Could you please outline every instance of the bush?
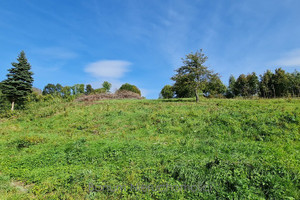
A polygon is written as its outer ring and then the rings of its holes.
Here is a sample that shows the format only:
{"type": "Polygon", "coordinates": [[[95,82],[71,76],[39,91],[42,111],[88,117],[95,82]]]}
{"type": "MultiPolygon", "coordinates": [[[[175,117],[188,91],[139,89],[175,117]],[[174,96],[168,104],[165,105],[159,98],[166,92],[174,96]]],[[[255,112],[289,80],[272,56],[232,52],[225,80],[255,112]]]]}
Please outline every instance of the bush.
{"type": "Polygon", "coordinates": [[[94,89],[92,93],[95,94],[99,94],[107,92],[106,91],[106,89],[104,88],[97,88],[99,89],[94,89]]]}
{"type": "Polygon", "coordinates": [[[173,98],[174,97],[174,93],[173,88],[171,85],[165,85],[161,91],[161,96],[165,99],[173,98]]]}
{"type": "Polygon", "coordinates": [[[119,89],[120,90],[125,90],[133,92],[139,94],[141,97],[141,92],[135,85],[131,85],[131,84],[126,83],[122,85],[119,89]]]}

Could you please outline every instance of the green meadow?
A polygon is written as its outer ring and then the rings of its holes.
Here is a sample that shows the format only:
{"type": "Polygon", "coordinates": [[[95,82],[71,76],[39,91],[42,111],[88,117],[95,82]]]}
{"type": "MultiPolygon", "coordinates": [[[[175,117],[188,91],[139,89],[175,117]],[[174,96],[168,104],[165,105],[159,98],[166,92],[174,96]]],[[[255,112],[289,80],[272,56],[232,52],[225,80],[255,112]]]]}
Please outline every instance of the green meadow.
{"type": "Polygon", "coordinates": [[[192,99],[176,100],[109,100],[90,103],[82,102],[67,102],[58,99],[48,102],[30,103],[26,109],[0,118],[0,199],[171,199],[300,199],[300,99],[259,99],[255,100],[223,99],[200,99],[200,103],[195,103],[192,99]]]}

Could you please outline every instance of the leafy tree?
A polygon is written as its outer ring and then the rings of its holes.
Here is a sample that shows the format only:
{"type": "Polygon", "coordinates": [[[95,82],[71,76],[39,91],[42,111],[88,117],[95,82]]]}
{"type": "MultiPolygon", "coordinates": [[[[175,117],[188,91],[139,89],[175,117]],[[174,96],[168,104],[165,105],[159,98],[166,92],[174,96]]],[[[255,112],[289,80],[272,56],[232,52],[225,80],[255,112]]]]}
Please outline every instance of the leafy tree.
{"type": "Polygon", "coordinates": [[[94,90],[90,84],[88,84],[87,86],[86,84],[85,94],[88,95],[92,93],[93,93],[94,90]]]}
{"type": "Polygon", "coordinates": [[[12,68],[8,70],[9,72],[7,75],[7,79],[3,81],[1,85],[2,89],[2,93],[7,97],[11,104],[11,110],[14,110],[14,107],[15,103],[23,103],[26,99],[26,98],[32,91],[32,84],[34,80],[32,76],[34,74],[29,70],[31,70],[31,66],[26,57],[24,51],[21,51],[21,52],[18,57],[18,63],[12,63],[12,68]]]}
{"type": "Polygon", "coordinates": [[[295,97],[299,97],[300,93],[300,72],[299,72],[295,70],[293,73],[289,73],[288,76],[289,81],[288,85],[289,85],[288,89],[290,94],[295,97]]]}
{"type": "Polygon", "coordinates": [[[104,81],[102,85],[102,87],[106,90],[104,91],[109,92],[111,88],[112,84],[106,81],[104,81]]]}
{"type": "Polygon", "coordinates": [[[173,88],[171,85],[165,85],[162,89],[160,93],[163,98],[166,99],[172,98],[174,97],[174,93],[173,88]]]}
{"type": "Polygon", "coordinates": [[[178,77],[176,81],[173,86],[173,90],[176,97],[179,98],[189,98],[194,96],[195,95],[194,92],[193,87],[192,89],[188,83],[190,82],[189,77],[185,76],[183,77],[178,77]]]}
{"type": "Polygon", "coordinates": [[[62,96],[62,92],[63,86],[61,84],[57,83],[55,87],[56,93],[57,95],[62,96]]]}
{"type": "Polygon", "coordinates": [[[257,76],[255,72],[251,73],[253,74],[248,74],[246,78],[247,78],[248,88],[247,94],[250,95],[256,95],[258,93],[259,87],[259,81],[257,76]]]}
{"type": "Polygon", "coordinates": [[[185,85],[189,87],[194,91],[194,95],[196,96],[196,102],[200,101],[199,100],[199,91],[203,92],[206,86],[209,81],[212,74],[212,71],[208,70],[208,69],[204,64],[208,58],[202,53],[202,49],[201,49],[195,53],[191,53],[187,55],[185,59],[183,59],[183,66],[176,70],[176,73],[171,79],[176,82],[178,81],[185,80],[185,85]]]}
{"type": "Polygon", "coordinates": [[[122,85],[119,89],[120,90],[125,90],[133,92],[139,94],[141,97],[141,91],[134,85],[128,84],[130,83],[126,83],[122,85]]]}
{"type": "Polygon", "coordinates": [[[71,96],[71,87],[70,86],[66,86],[62,88],[62,96],[63,98],[67,98],[71,96]]]}
{"type": "Polygon", "coordinates": [[[231,75],[229,79],[229,83],[226,93],[227,98],[233,98],[235,96],[234,91],[236,81],[233,75],[231,75]]]}
{"type": "Polygon", "coordinates": [[[50,83],[46,85],[43,90],[42,94],[45,95],[59,96],[63,96],[62,95],[63,86],[60,84],[55,84],[57,85],[51,84],[50,83]]]}
{"type": "Polygon", "coordinates": [[[287,96],[288,92],[288,87],[289,81],[288,76],[283,69],[279,68],[275,70],[275,73],[273,77],[274,81],[273,80],[274,84],[275,92],[276,97],[280,97],[287,96]]]}
{"type": "Polygon", "coordinates": [[[274,94],[275,87],[274,89],[273,79],[272,81],[274,74],[269,70],[268,70],[262,75],[260,75],[260,81],[259,85],[260,95],[261,97],[268,98],[273,97],[275,93],[274,94]]]}
{"type": "Polygon", "coordinates": [[[83,94],[84,92],[84,84],[76,84],[73,86],[69,88],[72,90],[72,94],[74,95],[83,94]]]}
{"type": "Polygon", "coordinates": [[[47,84],[44,88],[42,93],[44,94],[42,95],[49,95],[47,94],[51,95],[54,95],[56,92],[56,86],[53,84],[49,84],[51,83],[47,84]]]}
{"type": "Polygon", "coordinates": [[[248,91],[249,91],[248,87],[248,83],[246,75],[242,74],[238,77],[238,78],[235,83],[234,92],[235,95],[238,96],[248,96],[248,91]]]}
{"type": "Polygon", "coordinates": [[[80,94],[84,94],[84,84],[79,84],[78,93],[80,94]]]}
{"type": "Polygon", "coordinates": [[[209,95],[216,95],[218,94],[223,95],[226,91],[226,87],[222,82],[218,74],[216,73],[214,74],[212,74],[208,83],[204,91],[209,95]]]}

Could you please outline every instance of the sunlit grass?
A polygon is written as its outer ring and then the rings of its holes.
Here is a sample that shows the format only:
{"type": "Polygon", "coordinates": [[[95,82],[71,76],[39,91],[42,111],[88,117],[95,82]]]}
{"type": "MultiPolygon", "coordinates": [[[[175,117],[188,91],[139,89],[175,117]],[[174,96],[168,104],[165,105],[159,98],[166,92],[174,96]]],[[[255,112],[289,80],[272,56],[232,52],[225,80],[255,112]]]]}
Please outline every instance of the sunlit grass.
{"type": "Polygon", "coordinates": [[[0,188],[1,198],[21,199],[32,198],[60,199],[141,198],[158,199],[213,198],[280,199],[299,199],[299,169],[300,152],[299,137],[300,101],[296,99],[252,100],[203,99],[197,104],[191,99],[183,100],[120,100],[102,101],[93,103],[61,102],[32,103],[26,111],[17,114],[9,119],[2,120],[0,124],[0,188]],[[185,191],[133,191],[129,189],[125,191],[91,191],[89,185],[132,185],[201,185],[203,189],[197,192],[185,191]],[[27,190],[20,190],[14,186],[13,181],[20,181],[27,190]]]}

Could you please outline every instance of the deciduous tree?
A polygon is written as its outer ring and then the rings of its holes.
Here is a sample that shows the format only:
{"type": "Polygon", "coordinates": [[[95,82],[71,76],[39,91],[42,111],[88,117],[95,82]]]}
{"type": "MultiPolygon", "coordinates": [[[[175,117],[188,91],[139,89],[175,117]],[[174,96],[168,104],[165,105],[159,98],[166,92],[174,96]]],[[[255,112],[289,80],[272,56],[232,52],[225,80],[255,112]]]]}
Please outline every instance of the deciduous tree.
{"type": "Polygon", "coordinates": [[[160,93],[163,98],[165,99],[169,99],[174,97],[174,93],[173,88],[171,85],[165,85],[162,89],[160,93]]]}
{"type": "Polygon", "coordinates": [[[105,92],[109,92],[111,88],[112,84],[107,81],[104,81],[102,85],[102,87],[107,91],[105,92]]]}
{"type": "Polygon", "coordinates": [[[134,85],[128,84],[130,83],[126,83],[122,85],[119,89],[120,90],[125,90],[133,92],[139,94],[141,97],[141,91],[134,85]]]}
{"type": "Polygon", "coordinates": [[[212,74],[212,71],[207,68],[204,64],[208,58],[202,53],[202,49],[201,49],[195,53],[191,53],[187,55],[185,59],[183,59],[183,66],[177,69],[175,74],[171,79],[176,82],[179,81],[184,80],[185,85],[189,87],[194,91],[194,95],[196,96],[196,102],[200,101],[199,100],[199,92],[203,92],[206,86],[209,81],[212,74]]]}

